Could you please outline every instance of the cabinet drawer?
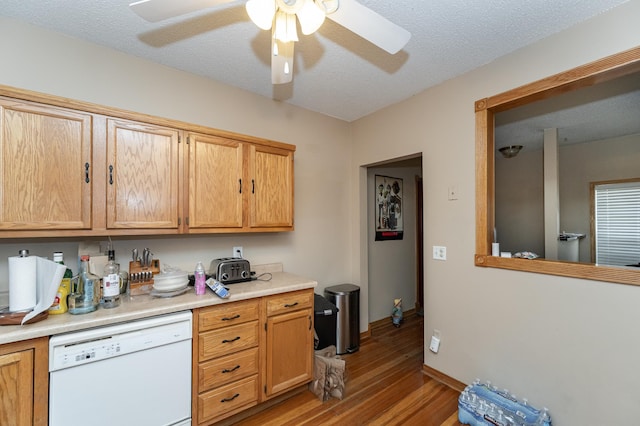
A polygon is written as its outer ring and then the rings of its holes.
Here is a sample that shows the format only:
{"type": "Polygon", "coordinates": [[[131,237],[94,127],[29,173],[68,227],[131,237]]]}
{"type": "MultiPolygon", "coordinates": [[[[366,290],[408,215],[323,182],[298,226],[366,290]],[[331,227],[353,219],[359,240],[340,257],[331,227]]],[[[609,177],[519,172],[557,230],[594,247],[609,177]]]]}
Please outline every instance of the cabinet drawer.
{"type": "Polygon", "coordinates": [[[279,314],[304,308],[308,308],[313,306],[313,290],[302,290],[269,297],[266,300],[266,304],[267,316],[270,316],[279,314]]]}
{"type": "Polygon", "coordinates": [[[198,387],[200,392],[206,391],[257,373],[258,372],[259,356],[258,348],[253,348],[241,352],[232,354],[209,361],[198,366],[198,387]]]}
{"type": "Polygon", "coordinates": [[[198,418],[200,423],[214,419],[226,417],[236,413],[256,404],[258,397],[258,379],[256,374],[254,376],[244,379],[202,394],[198,396],[198,418]]]}
{"type": "Polygon", "coordinates": [[[223,328],[199,334],[199,361],[207,360],[216,357],[236,352],[253,347],[258,346],[258,320],[247,323],[223,328]]]}
{"type": "Polygon", "coordinates": [[[246,301],[234,302],[202,309],[199,315],[198,323],[199,331],[205,331],[256,320],[258,319],[259,307],[258,300],[248,300],[246,301]]]}

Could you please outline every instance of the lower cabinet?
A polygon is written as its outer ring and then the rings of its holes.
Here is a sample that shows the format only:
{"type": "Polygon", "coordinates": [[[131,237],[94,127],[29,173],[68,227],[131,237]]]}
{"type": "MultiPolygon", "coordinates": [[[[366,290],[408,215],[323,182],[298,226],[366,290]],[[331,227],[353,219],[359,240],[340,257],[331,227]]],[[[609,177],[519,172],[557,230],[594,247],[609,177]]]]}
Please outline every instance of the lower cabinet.
{"type": "Polygon", "coordinates": [[[29,340],[0,345],[0,425],[26,426],[37,425],[47,425],[48,415],[48,337],[29,340]]]}
{"type": "Polygon", "coordinates": [[[263,390],[265,398],[271,398],[312,380],[313,376],[313,298],[313,290],[304,290],[262,298],[266,314],[265,365],[263,371],[263,377],[264,383],[263,390]]]}
{"type": "Polygon", "coordinates": [[[241,412],[262,402],[309,382],[313,373],[313,289],[288,293],[207,307],[194,310],[193,357],[194,355],[192,419],[194,425],[210,425],[241,412]]]}
{"type": "Polygon", "coordinates": [[[192,411],[193,425],[211,424],[237,413],[258,403],[259,369],[260,356],[259,345],[259,298],[250,300],[230,303],[198,309],[194,311],[194,326],[193,351],[194,361],[192,411]]]}

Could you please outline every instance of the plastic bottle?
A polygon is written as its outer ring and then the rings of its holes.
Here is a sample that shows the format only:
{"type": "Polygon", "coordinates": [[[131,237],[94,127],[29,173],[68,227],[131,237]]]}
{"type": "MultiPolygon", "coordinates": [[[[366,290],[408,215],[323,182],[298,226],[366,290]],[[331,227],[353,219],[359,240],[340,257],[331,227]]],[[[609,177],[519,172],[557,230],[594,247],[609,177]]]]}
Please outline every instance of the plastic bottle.
{"type": "Polygon", "coordinates": [[[108,261],[104,268],[104,271],[102,281],[102,290],[103,288],[101,306],[104,308],[113,308],[120,305],[120,281],[119,266],[115,261],[115,254],[114,250],[108,250],[108,261]]]}
{"type": "MultiPolygon", "coordinates": [[[[55,299],[52,305],[49,309],[49,314],[60,314],[68,312],[68,296],[71,291],[71,285],[72,271],[68,268],[66,268],[64,275],[57,291],[55,299]]],[[[53,252],[53,261],[60,264],[64,265],[63,254],[62,252],[53,252]]]]}
{"type": "Polygon", "coordinates": [[[195,287],[196,295],[205,295],[206,286],[205,282],[206,280],[206,276],[204,268],[202,262],[198,262],[195,269],[194,273],[195,281],[195,287]]]}

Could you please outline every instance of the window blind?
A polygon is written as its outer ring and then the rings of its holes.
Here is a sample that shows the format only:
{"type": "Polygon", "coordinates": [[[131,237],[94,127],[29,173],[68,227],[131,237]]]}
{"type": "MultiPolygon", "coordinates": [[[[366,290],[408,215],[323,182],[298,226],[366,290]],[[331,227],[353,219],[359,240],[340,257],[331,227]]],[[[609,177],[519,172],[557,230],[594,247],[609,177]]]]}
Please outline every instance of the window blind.
{"type": "Polygon", "coordinates": [[[595,186],[595,237],[596,259],[597,264],[622,266],[640,263],[640,182],[632,182],[601,184],[595,186]]]}

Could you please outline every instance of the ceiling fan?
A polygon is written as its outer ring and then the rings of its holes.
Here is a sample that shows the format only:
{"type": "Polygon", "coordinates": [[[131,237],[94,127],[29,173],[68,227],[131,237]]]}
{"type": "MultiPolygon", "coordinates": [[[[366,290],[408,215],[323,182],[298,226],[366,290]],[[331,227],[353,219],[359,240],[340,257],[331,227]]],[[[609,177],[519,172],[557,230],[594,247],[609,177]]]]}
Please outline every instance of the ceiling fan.
{"type": "MultiPolygon", "coordinates": [[[[284,84],[292,81],[293,69],[294,41],[298,41],[297,30],[297,22],[299,22],[302,33],[309,36],[319,28],[327,17],[391,54],[395,54],[406,45],[411,36],[409,32],[378,14],[355,0],[246,0],[246,10],[250,18],[260,29],[272,31],[271,53],[272,73],[272,84],[284,84]]],[[[223,4],[238,3],[245,0],[142,0],[130,4],[130,8],[141,17],[150,22],[155,22],[223,4]]]]}

